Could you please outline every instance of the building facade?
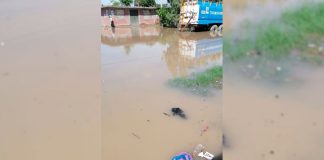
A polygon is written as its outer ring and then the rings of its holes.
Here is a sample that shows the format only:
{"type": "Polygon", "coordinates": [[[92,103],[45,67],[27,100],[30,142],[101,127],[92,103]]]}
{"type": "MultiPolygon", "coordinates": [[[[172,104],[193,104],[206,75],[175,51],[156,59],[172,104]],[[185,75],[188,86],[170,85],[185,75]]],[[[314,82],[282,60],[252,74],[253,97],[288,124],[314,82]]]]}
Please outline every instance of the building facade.
{"type": "Polygon", "coordinates": [[[107,6],[103,6],[101,9],[101,18],[102,26],[110,26],[112,19],[114,22],[115,26],[127,26],[146,25],[152,25],[159,24],[159,18],[156,12],[156,8],[154,7],[121,7],[107,6]]]}

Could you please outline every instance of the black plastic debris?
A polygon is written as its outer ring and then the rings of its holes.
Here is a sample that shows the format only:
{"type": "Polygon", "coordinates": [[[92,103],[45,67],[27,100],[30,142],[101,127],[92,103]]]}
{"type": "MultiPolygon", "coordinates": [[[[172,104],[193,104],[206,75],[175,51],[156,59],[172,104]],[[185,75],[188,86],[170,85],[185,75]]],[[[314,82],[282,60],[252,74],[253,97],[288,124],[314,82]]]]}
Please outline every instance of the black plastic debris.
{"type": "Polygon", "coordinates": [[[140,139],[142,138],[138,135],[134,133],[131,134],[138,139],[140,139]]]}
{"type": "Polygon", "coordinates": [[[222,138],[223,147],[225,148],[229,148],[230,146],[228,139],[224,134],[222,138]]]}
{"type": "Polygon", "coordinates": [[[222,154],[219,155],[214,157],[212,160],[223,160],[222,154]]]}
{"type": "Polygon", "coordinates": [[[175,116],[179,116],[184,119],[188,119],[187,118],[185,114],[181,108],[175,107],[176,108],[172,108],[171,111],[174,117],[175,116]]]}

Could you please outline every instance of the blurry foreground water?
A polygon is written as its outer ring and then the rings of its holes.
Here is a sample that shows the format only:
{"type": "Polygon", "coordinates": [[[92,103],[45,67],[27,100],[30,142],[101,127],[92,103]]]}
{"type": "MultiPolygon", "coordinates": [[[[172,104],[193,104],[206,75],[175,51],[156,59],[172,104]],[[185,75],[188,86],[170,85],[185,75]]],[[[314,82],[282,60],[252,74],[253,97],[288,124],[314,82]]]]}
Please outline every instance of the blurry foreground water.
{"type": "MultiPolygon", "coordinates": [[[[324,138],[324,119],[323,115],[324,111],[324,102],[322,95],[324,88],[324,66],[321,65],[322,57],[319,53],[314,60],[312,51],[320,48],[324,44],[323,37],[319,37],[305,44],[302,51],[296,48],[290,51],[283,56],[275,57],[267,56],[264,52],[256,51],[247,52],[238,58],[232,58],[233,48],[224,48],[224,101],[223,116],[224,132],[227,144],[224,150],[224,155],[225,159],[233,160],[240,159],[258,160],[263,159],[302,160],[307,159],[320,160],[324,158],[324,138]]],[[[248,21],[252,24],[262,23],[268,20],[277,18],[288,9],[292,9],[300,7],[302,2],[296,0],[292,1],[258,1],[251,6],[246,0],[239,3],[235,1],[227,1],[227,13],[229,13],[227,19],[229,25],[228,36],[232,33],[237,33],[235,36],[239,37],[248,34],[243,32],[242,25],[248,21]],[[271,12],[258,12],[262,10],[271,12]]],[[[225,37],[230,41],[235,41],[231,36],[225,37]]]]}

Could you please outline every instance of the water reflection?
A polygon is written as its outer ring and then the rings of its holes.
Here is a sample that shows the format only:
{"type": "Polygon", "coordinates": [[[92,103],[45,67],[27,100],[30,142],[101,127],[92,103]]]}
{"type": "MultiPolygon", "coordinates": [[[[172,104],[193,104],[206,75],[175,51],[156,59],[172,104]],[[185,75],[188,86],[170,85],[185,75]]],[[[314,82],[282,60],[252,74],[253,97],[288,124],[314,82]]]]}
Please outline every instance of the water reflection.
{"type": "Polygon", "coordinates": [[[144,27],[138,27],[108,28],[106,27],[102,29],[101,42],[111,47],[124,47],[124,54],[136,54],[143,51],[133,50],[134,46],[143,45],[149,46],[158,45],[161,49],[155,52],[161,52],[162,58],[167,65],[170,72],[173,76],[185,76],[195,70],[197,71],[202,70],[213,65],[222,65],[222,38],[213,38],[208,32],[194,33],[182,33],[178,32],[174,29],[164,29],[158,26],[148,26],[144,27]]]}
{"type": "Polygon", "coordinates": [[[206,39],[204,37],[208,37],[208,35],[204,33],[202,38],[195,34],[191,35],[181,35],[175,39],[175,42],[170,42],[168,48],[164,52],[164,59],[168,66],[169,71],[175,76],[183,76],[187,75],[192,72],[191,68],[195,68],[197,70],[202,70],[213,65],[222,65],[222,39],[218,39],[210,38],[206,39]]]}
{"type": "Polygon", "coordinates": [[[102,43],[112,46],[120,46],[124,45],[141,43],[148,44],[153,44],[150,42],[157,42],[158,39],[160,35],[161,29],[160,27],[152,26],[148,26],[146,27],[116,27],[118,28],[104,27],[102,28],[102,32],[101,39],[102,43]]]}

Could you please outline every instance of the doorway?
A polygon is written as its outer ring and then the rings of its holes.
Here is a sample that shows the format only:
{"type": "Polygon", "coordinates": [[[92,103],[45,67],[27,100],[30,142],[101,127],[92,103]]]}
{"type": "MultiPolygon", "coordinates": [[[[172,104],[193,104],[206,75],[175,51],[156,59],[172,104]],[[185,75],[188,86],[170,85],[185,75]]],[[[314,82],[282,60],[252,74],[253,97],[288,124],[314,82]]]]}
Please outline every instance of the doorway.
{"type": "Polygon", "coordinates": [[[139,16],[138,11],[139,10],[130,10],[130,19],[131,25],[138,25],[139,23],[138,14],[139,16]]]}

